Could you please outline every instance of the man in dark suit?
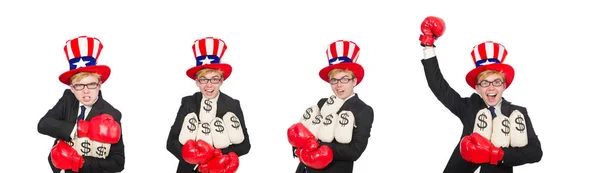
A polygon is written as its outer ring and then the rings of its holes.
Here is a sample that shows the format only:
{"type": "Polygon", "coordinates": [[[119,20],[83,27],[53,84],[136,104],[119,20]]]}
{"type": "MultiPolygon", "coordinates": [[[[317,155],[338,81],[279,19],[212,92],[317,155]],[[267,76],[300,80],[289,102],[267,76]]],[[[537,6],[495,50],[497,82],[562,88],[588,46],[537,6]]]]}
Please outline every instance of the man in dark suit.
{"type": "Polygon", "coordinates": [[[364,68],[356,62],[358,58],[360,48],[354,42],[340,40],[330,44],[327,53],[330,65],[323,68],[319,73],[320,78],[331,85],[334,94],[327,98],[320,99],[317,104],[307,109],[301,121],[288,129],[288,140],[292,146],[294,157],[298,157],[300,162],[297,167],[296,173],[353,173],[354,162],[358,160],[367,147],[374,116],[373,109],[359,98],[354,89],[362,80],[364,76],[364,68]]]}
{"type": "Polygon", "coordinates": [[[53,173],[65,172],[96,173],[121,172],[124,168],[125,159],[124,152],[124,145],[121,132],[121,113],[103,98],[100,90],[102,85],[108,78],[110,74],[110,67],[103,65],[96,65],[96,61],[102,49],[102,43],[96,38],[82,36],[68,41],[64,49],[68,59],[71,69],[59,76],[59,80],[71,88],[64,91],[63,95],[52,109],[47,112],[40,120],[38,124],[38,132],[56,139],[48,159],[53,173]],[[108,133],[100,132],[108,128],[108,133]],[[79,45],[86,45],[80,48],[79,45]]]}
{"type": "Polygon", "coordinates": [[[463,98],[449,85],[442,75],[434,49],[434,41],[444,33],[445,27],[444,21],[437,17],[429,16],[423,22],[421,28],[423,32],[420,39],[424,50],[424,58],[422,62],[429,87],[440,102],[462,121],[463,127],[460,143],[456,147],[443,173],[459,173],[474,172],[479,169],[480,173],[512,173],[515,166],[539,162],[543,156],[540,142],[535,132],[530,118],[525,107],[516,105],[508,101],[502,96],[505,89],[509,87],[514,77],[514,70],[510,65],[503,63],[507,54],[505,47],[498,43],[489,41],[476,45],[471,53],[476,68],[472,69],[466,76],[466,82],[477,92],[468,97],[463,98]]]}
{"type": "Polygon", "coordinates": [[[248,133],[243,113],[239,101],[220,91],[220,87],[232,72],[232,68],[229,64],[221,63],[221,59],[227,47],[221,39],[208,37],[196,40],[192,47],[197,62],[196,66],[188,69],[186,73],[189,78],[195,81],[200,90],[192,95],[183,97],[180,107],[167,139],[167,150],[173,154],[179,161],[176,173],[209,172],[221,172],[232,173],[236,171],[239,165],[238,157],[248,154],[251,147],[248,133]]]}

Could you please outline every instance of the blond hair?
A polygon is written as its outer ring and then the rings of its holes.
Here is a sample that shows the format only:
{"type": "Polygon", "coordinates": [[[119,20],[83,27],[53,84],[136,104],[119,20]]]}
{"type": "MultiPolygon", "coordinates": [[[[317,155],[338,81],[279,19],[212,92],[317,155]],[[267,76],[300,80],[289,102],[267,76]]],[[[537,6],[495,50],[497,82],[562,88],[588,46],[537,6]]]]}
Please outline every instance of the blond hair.
{"type": "Polygon", "coordinates": [[[77,73],[70,78],[70,82],[72,83],[74,82],[78,82],[85,78],[89,76],[96,77],[98,80],[100,84],[101,82],[101,75],[97,73],[91,72],[81,72],[77,73]]]}
{"type": "Polygon", "coordinates": [[[347,69],[332,69],[334,70],[330,71],[328,75],[330,79],[334,77],[336,75],[340,73],[345,72],[350,74],[352,78],[355,78],[355,74],[351,71],[347,69]]]}
{"type": "Polygon", "coordinates": [[[206,68],[201,70],[197,72],[196,73],[196,78],[199,79],[200,77],[204,77],[205,75],[209,73],[214,72],[221,77],[223,77],[223,71],[216,69],[210,68],[206,68]]]}
{"type": "Polygon", "coordinates": [[[485,70],[478,74],[478,75],[476,79],[476,83],[478,83],[482,80],[492,75],[496,74],[500,76],[501,76],[502,81],[505,81],[505,77],[504,73],[501,72],[496,70],[485,70]]]}

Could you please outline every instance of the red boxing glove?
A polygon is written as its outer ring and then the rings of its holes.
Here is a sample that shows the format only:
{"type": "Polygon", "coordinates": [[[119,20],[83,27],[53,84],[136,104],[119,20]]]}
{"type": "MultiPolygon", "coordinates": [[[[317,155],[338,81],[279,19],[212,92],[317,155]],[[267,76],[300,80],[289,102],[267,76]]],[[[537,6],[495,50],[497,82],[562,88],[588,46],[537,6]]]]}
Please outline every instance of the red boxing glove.
{"type": "Polygon", "coordinates": [[[230,160],[229,158],[230,162],[228,164],[224,166],[225,167],[218,172],[220,173],[235,173],[237,170],[239,166],[239,159],[237,154],[233,152],[229,152],[227,156],[229,156],[230,160]]]}
{"type": "Polygon", "coordinates": [[[211,172],[209,168],[215,167],[219,167],[215,165],[216,163],[214,162],[219,162],[217,158],[223,159],[225,159],[220,157],[223,156],[223,155],[220,149],[219,150],[218,148],[213,150],[213,157],[207,162],[199,165],[198,170],[199,172],[204,173],[209,173],[211,172]]]}
{"type": "Polygon", "coordinates": [[[111,115],[105,114],[100,115],[96,116],[90,120],[89,125],[89,138],[92,140],[103,143],[115,144],[119,141],[121,133],[121,129],[119,124],[115,121],[111,115]]]}
{"type": "Polygon", "coordinates": [[[504,154],[503,150],[499,148],[494,146],[489,140],[482,136],[478,133],[473,133],[469,136],[466,136],[461,140],[460,147],[461,156],[467,161],[479,164],[488,163],[493,165],[497,165],[499,161],[503,159],[503,154],[504,154]]]}
{"type": "Polygon", "coordinates": [[[182,148],[182,156],[185,161],[191,164],[202,164],[208,162],[213,156],[214,152],[214,148],[209,144],[202,140],[195,141],[191,139],[187,141],[186,142],[182,148]]]}
{"type": "Polygon", "coordinates": [[[421,46],[435,46],[434,44],[435,40],[443,35],[445,31],[445,23],[441,18],[433,16],[429,16],[425,18],[421,24],[421,30],[423,34],[421,34],[419,39],[421,42],[421,46]]]}
{"type": "Polygon", "coordinates": [[[306,148],[310,150],[315,150],[318,146],[318,142],[315,136],[301,123],[297,123],[293,125],[287,130],[288,139],[289,143],[294,147],[299,148],[306,148]]]}
{"type": "Polygon", "coordinates": [[[321,146],[315,150],[308,150],[305,148],[301,148],[299,152],[297,152],[298,156],[301,159],[299,160],[305,164],[305,165],[314,169],[322,169],[332,162],[333,158],[333,153],[331,149],[326,145],[321,146]]]}
{"type": "Polygon", "coordinates": [[[84,120],[79,120],[77,124],[77,135],[79,138],[88,137],[89,131],[89,122],[84,120]]]}
{"type": "Polygon", "coordinates": [[[82,156],[78,154],[76,150],[60,139],[59,141],[51,150],[51,161],[54,166],[55,167],[59,169],[65,170],[69,170],[69,169],[75,172],[78,172],[79,168],[83,167],[84,160],[82,156]]]}
{"type": "Polygon", "coordinates": [[[218,173],[222,170],[231,162],[231,157],[230,159],[229,155],[220,155],[222,156],[215,157],[206,164],[208,169],[208,172],[211,173],[218,173]]]}

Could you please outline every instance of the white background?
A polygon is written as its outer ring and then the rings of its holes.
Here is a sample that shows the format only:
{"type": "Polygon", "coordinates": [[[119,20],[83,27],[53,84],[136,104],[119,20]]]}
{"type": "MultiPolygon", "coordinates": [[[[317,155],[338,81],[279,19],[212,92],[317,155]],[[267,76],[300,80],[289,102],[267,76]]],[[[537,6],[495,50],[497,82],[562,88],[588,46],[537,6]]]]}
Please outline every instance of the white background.
{"type": "Polygon", "coordinates": [[[229,47],[222,60],[233,65],[233,75],[222,85],[222,91],[241,101],[252,145],[250,153],[242,157],[239,172],[255,172],[268,168],[272,172],[294,172],[298,162],[292,157],[285,130],[300,119],[304,109],[332,93],[328,85],[318,78],[318,71],[327,64],[325,51],[328,44],[339,39],[353,40],[362,48],[359,60],[366,70],[364,81],[355,89],[361,99],[374,108],[375,118],[368,147],[355,165],[355,173],[385,169],[389,172],[442,172],[453,149],[459,141],[462,125],[433,95],[427,85],[421,63],[422,53],[418,40],[420,23],[428,15],[442,16],[447,26],[446,33],[436,42],[441,69],[449,82],[462,96],[469,96],[473,91],[464,80],[466,73],[474,67],[470,54],[472,46],[489,39],[504,44],[509,53],[505,62],[514,66],[516,73],[514,82],[504,96],[515,104],[526,106],[543,147],[544,155],[541,162],[515,167],[515,172],[590,172],[597,164],[599,142],[593,142],[598,135],[597,86],[593,85],[598,75],[597,35],[600,28],[596,25],[599,14],[593,5],[572,0],[568,3],[516,1],[444,1],[436,0],[392,3],[372,0],[359,3],[347,1],[326,1],[270,2],[253,0],[236,2],[136,2],[22,1],[0,2],[1,113],[0,130],[2,134],[1,152],[3,172],[23,170],[30,172],[50,172],[47,158],[53,139],[37,132],[37,122],[56,102],[67,87],[58,81],[58,76],[69,68],[62,48],[66,41],[81,35],[98,37],[105,46],[98,63],[112,67],[112,75],[102,88],[105,99],[121,111],[126,155],[125,172],[175,172],[178,160],[166,150],[166,139],[177,112],[182,97],[198,91],[193,81],[186,77],[185,70],[195,65],[191,47],[195,39],[210,36],[222,38],[229,47]]]}

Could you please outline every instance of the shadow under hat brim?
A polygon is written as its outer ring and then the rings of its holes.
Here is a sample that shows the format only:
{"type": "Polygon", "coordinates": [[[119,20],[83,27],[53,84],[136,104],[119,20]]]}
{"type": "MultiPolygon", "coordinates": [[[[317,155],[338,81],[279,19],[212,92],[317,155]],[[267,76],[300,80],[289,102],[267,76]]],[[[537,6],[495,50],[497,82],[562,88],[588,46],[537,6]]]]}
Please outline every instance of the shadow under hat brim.
{"type": "Polygon", "coordinates": [[[507,64],[490,64],[486,65],[480,66],[468,72],[465,79],[466,79],[467,84],[474,89],[476,89],[477,80],[477,76],[482,72],[486,70],[495,70],[500,72],[504,74],[506,82],[506,88],[508,88],[511,84],[514,78],[515,72],[512,66],[511,66],[507,64]]]}
{"type": "Polygon", "coordinates": [[[345,69],[349,70],[353,72],[357,80],[357,84],[356,85],[360,84],[364,76],[364,68],[359,64],[351,62],[347,62],[345,63],[341,63],[327,66],[320,70],[319,75],[322,80],[329,83],[329,73],[334,69],[345,69]]]}
{"type": "Polygon", "coordinates": [[[205,65],[197,66],[191,68],[186,71],[187,76],[193,80],[196,80],[196,73],[201,70],[204,69],[210,68],[219,70],[223,72],[223,81],[224,81],[229,77],[232,72],[232,66],[228,64],[224,63],[219,63],[215,64],[209,64],[205,65]]]}
{"type": "Polygon", "coordinates": [[[99,73],[102,84],[103,82],[104,84],[109,77],[111,73],[111,68],[105,65],[95,65],[93,66],[88,66],[72,70],[67,71],[63,73],[59,76],[59,81],[66,85],[71,85],[70,80],[71,77],[76,74],[80,72],[84,72],[99,73]]]}

